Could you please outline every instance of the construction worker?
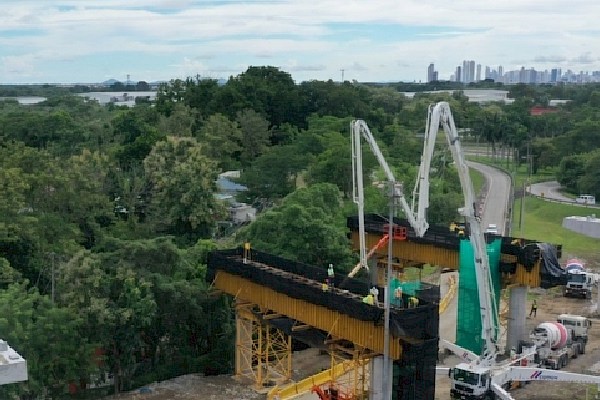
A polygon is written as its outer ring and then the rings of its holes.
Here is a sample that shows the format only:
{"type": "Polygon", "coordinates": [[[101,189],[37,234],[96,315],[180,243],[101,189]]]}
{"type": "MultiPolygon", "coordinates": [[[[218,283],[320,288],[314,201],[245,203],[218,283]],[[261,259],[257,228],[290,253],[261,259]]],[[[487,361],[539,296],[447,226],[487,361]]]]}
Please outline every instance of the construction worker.
{"type": "Polygon", "coordinates": [[[366,304],[373,305],[374,303],[373,295],[371,294],[366,295],[368,296],[363,297],[362,302],[366,304]]]}
{"type": "Polygon", "coordinates": [[[414,308],[418,307],[419,301],[417,297],[411,296],[409,299],[409,308],[414,308]]]}
{"type": "Polygon", "coordinates": [[[533,316],[532,315],[533,313],[534,319],[537,315],[537,306],[536,299],[534,299],[532,304],[531,307],[529,317],[533,316]]]}
{"type": "Polygon", "coordinates": [[[328,285],[332,288],[334,284],[334,271],[333,264],[330,263],[328,267],[328,285]]]}
{"type": "Polygon", "coordinates": [[[378,304],[378,299],[379,291],[377,287],[378,286],[373,286],[369,291],[372,296],[373,296],[375,304],[378,304]]]}
{"type": "Polygon", "coordinates": [[[403,292],[402,287],[397,287],[394,291],[394,302],[400,307],[404,306],[403,305],[403,297],[402,299],[403,292]]]}
{"type": "Polygon", "coordinates": [[[322,286],[321,284],[322,290],[323,292],[327,292],[329,289],[328,280],[325,280],[322,284],[322,286]]]}

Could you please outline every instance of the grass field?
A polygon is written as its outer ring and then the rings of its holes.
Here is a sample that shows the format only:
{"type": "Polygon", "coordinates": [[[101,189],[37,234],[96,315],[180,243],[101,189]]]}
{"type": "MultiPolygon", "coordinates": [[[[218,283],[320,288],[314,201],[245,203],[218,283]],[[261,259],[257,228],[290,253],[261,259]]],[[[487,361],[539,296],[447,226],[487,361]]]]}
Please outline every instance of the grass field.
{"type": "MultiPolygon", "coordinates": [[[[600,209],[596,210],[567,204],[549,202],[533,197],[528,197],[525,202],[524,213],[524,219],[520,217],[521,205],[521,199],[515,199],[511,236],[519,237],[557,244],[561,244],[563,248],[563,260],[570,257],[579,257],[587,260],[590,266],[600,267],[600,239],[595,239],[569,230],[562,227],[562,219],[569,216],[589,216],[596,211],[600,218],[600,209]]],[[[529,176],[527,163],[517,166],[513,163],[507,166],[506,161],[483,156],[469,156],[470,160],[499,168],[511,174],[514,181],[515,188],[522,188],[525,181],[532,183],[555,180],[555,171],[551,169],[538,170],[536,174],[529,176]]],[[[477,192],[476,178],[472,172],[473,184],[477,192]]]]}
{"type": "Polygon", "coordinates": [[[600,267],[600,239],[595,239],[569,230],[562,227],[562,219],[569,216],[590,216],[595,210],[591,208],[580,207],[567,204],[550,202],[532,197],[526,197],[524,219],[520,218],[521,200],[516,200],[514,207],[514,214],[511,237],[519,237],[557,244],[563,244],[563,260],[572,256],[580,257],[595,263],[600,267]]]}

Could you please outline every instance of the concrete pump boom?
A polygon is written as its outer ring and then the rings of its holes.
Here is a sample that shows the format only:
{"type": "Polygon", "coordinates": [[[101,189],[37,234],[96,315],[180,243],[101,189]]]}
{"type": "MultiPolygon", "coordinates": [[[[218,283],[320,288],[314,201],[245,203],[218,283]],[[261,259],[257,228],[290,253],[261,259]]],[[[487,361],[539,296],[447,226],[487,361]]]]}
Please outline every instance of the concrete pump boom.
{"type": "Polygon", "coordinates": [[[358,207],[360,260],[353,273],[356,273],[359,268],[367,268],[367,257],[365,241],[364,212],[364,189],[362,159],[361,135],[369,146],[383,170],[389,183],[393,185],[394,195],[398,198],[403,211],[414,231],[418,237],[422,237],[425,233],[429,226],[426,220],[425,212],[428,206],[429,191],[429,173],[421,174],[421,167],[414,193],[413,200],[413,207],[409,207],[403,192],[402,185],[398,184],[378,145],[368,127],[366,123],[362,120],[355,120],[351,122],[353,185],[353,198],[358,207]],[[419,198],[418,208],[416,212],[414,210],[414,200],[415,196],[419,198]]]}
{"type": "Polygon", "coordinates": [[[494,363],[497,351],[495,340],[497,329],[496,325],[498,312],[496,304],[486,246],[485,237],[480,224],[480,216],[476,205],[474,191],[469,172],[462,150],[459,138],[448,102],[440,102],[429,107],[426,131],[426,150],[423,155],[424,163],[430,163],[433,153],[436,136],[440,126],[442,126],[459,175],[465,202],[464,207],[458,210],[466,220],[470,241],[474,252],[475,270],[480,306],[480,314],[482,325],[481,335],[484,347],[479,361],[481,365],[490,366],[494,363]]]}

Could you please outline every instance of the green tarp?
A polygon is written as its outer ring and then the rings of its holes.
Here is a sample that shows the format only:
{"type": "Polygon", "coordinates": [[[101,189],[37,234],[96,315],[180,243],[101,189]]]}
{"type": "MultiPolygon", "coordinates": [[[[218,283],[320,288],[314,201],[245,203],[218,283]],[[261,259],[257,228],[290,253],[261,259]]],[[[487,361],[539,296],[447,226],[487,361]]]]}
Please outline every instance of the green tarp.
{"type": "MultiPolygon", "coordinates": [[[[470,350],[479,355],[481,354],[483,344],[481,336],[482,325],[481,320],[477,281],[475,271],[474,253],[470,242],[467,238],[460,241],[459,265],[458,304],[457,316],[456,337],[456,344],[470,350]]],[[[501,239],[499,238],[486,245],[492,277],[492,282],[495,294],[496,306],[496,310],[499,310],[500,294],[500,274],[499,267],[501,252],[501,239]]],[[[499,323],[496,319],[496,327],[499,323]]],[[[495,314],[494,318],[499,317],[495,314]]],[[[496,331],[496,340],[498,335],[496,331]]]]}

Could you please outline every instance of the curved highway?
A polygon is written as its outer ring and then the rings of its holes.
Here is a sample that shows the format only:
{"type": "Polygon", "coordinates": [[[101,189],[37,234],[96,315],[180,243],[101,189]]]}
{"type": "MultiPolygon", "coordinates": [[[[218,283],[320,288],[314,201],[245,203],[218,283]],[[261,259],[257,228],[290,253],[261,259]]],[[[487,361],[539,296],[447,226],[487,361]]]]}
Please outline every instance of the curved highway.
{"type": "Polygon", "coordinates": [[[545,182],[531,184],[526,190],[533,195],[538,196],[544,196],[544,198],[568,202],[574,202],[574,199],[567,197],[560,193],[561,185],[556,181],[551,181],[545,182]]]}
{"type": "Polygon", "coordinates": [[[490,224],[496,224],[498,228],[498,233],[502,235],[508,235],[510,230],[507,226],[507,217],[510,213],[510,207],[509,203],[511,188],[511,179],[506,173],[490,166],[474,162],[468,162],[469,167],[478,171],[484,175],[486,182],[482,196],[483,203],[482,224],[483,230],[490,224]]]}

